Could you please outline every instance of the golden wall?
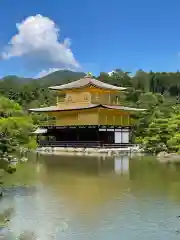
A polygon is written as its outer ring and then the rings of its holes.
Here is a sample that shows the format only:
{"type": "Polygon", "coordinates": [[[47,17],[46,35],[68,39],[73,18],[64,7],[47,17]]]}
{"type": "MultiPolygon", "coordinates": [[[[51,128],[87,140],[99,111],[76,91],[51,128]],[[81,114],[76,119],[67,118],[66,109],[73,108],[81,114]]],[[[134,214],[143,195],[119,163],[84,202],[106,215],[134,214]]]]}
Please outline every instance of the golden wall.
{"type": "Polygon", "coordinates": [[[86,104],[84,103],[88,104],[92,103],[93,104],[104,104],[111,105],[118,104],[120,101],[120,95],[122,95],[123,93],[120,94],[118,91],[118,93],[109,91],[102,91],[101,89],[93,88],[85,88],[79,92],[78,90],[71,91],[67,91],[66,94],[62,95],[57,96],[57,105],[60,107],[66,106],[69,104],[73,105],[73,104],[77,105],[86,104]]]}
{"type": "Polygon", "coordinates": [[[93,109],[82,110],[76,111],[69,111],[57,112],[51,113],[51,116],[55,116],[57,118],[54,122],[55,125],[59,126],[80,125],[113,125],[130,126],[133,122],[131,118],[130,117],[130,113],[128,112],[123,111],[106,109],[95,108],[93,109]]]}

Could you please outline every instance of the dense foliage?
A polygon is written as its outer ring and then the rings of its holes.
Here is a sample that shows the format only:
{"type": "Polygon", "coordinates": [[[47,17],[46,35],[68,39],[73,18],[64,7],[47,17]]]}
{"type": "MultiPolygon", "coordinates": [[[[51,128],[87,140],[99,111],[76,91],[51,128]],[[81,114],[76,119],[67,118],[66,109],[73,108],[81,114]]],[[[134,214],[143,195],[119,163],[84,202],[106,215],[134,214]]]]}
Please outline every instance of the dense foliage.
{"type": "MultiPolygon", "coordinates": [[[[118,69],[110,75],[102,72],[97,78],[102,81],[119,86],[122,86],[127,88],[124,94],[119,93],[120,99],[123,105],[148,109],[148,110],[133,116],[137,119],[134,129],[134,135],[136,142],[141,143],[147,151],[157,153],[162,150],[179,151],[180,141],[180,133],[178,133],[180,121],[179,101],[180,91],[180,72],[174,72],[170,73],[164,72],[145,72],[141,70],[137,71],[134,76],[127,72],[118,69]]],[[[38,124],[40,118],[44,118],[44,116],[39,117],[38,115],[29,115],[27,111],[30,108],[52,105],[55,103],[56,95],[48,90],[48,86],[62,84],[76,80],[85,75],[82,73],[68,71],[58,71],[40,79],[24,79],[13,76],[6,77],[0,81],[0,132],[2,133],[6,132],[6,136],[10,139],[15,139],[18,145],[34,146],[33,138],[30,135],[34,125],[38,124]]]]}
{"type": "MultiPolygon", "coordinates": [[[[13,154],[22,147],[31,148],[37,146],[34,138],[31,134],[34,126],[32,117],[27,115],[22,109],[22,108],[19,104],[12,100],[1,95],[0,100],[0,170],[4,170],[9,173],[12,173],[16,171],[15,165],[17,161],[13,163],[15,159],[13,154]]],[[[0,174],[0,196],[2,196],[2,177],[0,174]]]]}
{"type": "Polygon", "coordinates": [[[1,136],[0,147],[0,153],[10,152],[14,152],[10,150],[14,145],[14,147],[21,146],[27,146],[31,142],[33,138],[31,134],[33,127],[33,120],[31,116],[29,114],[29,116],[25,113],[20,105],[14,101],[2,96],[3,97],[0,97],[0,132],[1,136]]]}

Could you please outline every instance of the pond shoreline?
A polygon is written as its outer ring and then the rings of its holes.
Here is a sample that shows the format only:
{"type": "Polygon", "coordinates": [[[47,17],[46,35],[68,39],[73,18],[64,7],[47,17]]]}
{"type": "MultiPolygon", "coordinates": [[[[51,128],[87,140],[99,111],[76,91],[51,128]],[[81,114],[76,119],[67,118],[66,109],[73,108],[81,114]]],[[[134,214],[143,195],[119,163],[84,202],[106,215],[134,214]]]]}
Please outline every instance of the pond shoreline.
{"type": "Polygon", "coordinates": [[[165,152],[161,152],[156,155],[158,156],[156,156],[158,161],[164,163],[180,163],[180,154],[176,153],[169,153],[165,152]]]}
{"type": "Polygon", "coordinates": [[[43,147],[36,149],[37,154],[38,153],[45,154],[59,155],[63,154],[68,155],[74,154],[72,155],[89,155],[98,156],[102,155],[109,156],[116,156],[124,154],[139,153],[143,151],[138,147],[140,146],[135,145],[135,146],[123,148],[81,148],[63,147],[43,147]]]}
{"type": "MultiPolygon", "coordinates": [[[[145,151],[138,145],[133,145],[135,146],[120,148],[82,148],[62,147],[45,147],[37,148],[35,152],[44,155],[67,155],[86,156],[105,156],[103,157],[110,156],[118,156],[126,154],[129,155],[140,155],[138,156],[146,155],[145,151]]],[[[162,163],[180,163],[180,154],[176,153],[173,153],[161,152],[155,156],[157,160],[158,161],[162,163]]]]}

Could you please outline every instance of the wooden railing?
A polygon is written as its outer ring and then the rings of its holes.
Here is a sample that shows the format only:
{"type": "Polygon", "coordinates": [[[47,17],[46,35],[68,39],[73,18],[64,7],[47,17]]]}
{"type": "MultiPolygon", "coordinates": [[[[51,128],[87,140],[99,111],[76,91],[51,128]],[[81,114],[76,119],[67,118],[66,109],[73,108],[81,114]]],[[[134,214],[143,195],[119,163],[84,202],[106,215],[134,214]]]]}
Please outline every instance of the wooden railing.
{"type": "Polygon", "coordinates": [[[61,119],[61,121],[57,120],[49,120],[45,121],[42,121],[38,124],[42,127],[51,126],[58,126],[62,127],[67,126],[77,126],[88,125],[86,126],[91,125],[98,125],[97,123],[95,124],[92,123],[92,124],[85,123],[83,120],[79,120],[73,121],[73,120],[70,122],[71,121],[67,122],[66,120],[62,121],[61,119]]]}
{"type": "Polygon", "coordinates": [[[57,126],[57,120],[48,120],[46,121],[42,121],[38,124],[43,127],[44,126],[57,126]]]}
{"type": "Polygon", "coordinates": [[[74,121],[73,120],[70,122],[60,120],[60,122],[57,118],[57,120],[53,120],[41,121],[39,125],[43,127],[48,126],[64,126],[83,125],[116,125],[125,126],[134,125],[135,121],[133,119],[127,120],[129,119],[120,119],[120,121],[111,121],[108,119],[104,118],[99,118],[99,122],[98,120],[97,124],[85,124],[83,120],[82,122],[81,119],[74,121]]]}

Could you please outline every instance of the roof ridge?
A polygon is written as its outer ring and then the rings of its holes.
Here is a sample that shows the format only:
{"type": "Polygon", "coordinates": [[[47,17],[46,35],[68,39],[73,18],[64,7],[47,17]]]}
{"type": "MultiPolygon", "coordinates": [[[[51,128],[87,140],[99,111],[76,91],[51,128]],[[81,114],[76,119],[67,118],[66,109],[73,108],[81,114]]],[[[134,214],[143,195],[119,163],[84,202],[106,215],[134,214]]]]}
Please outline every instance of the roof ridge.
{"type": "Polygon", "coordinates": [[[76,80],[72,82],[55,86],[50,86],[49,89],[54,90],[66,90],[82,88],[91,84],[96,87],[99,88],[112,90],[121,91],[119,90],[123,90],[127,89],[124,87],[120,87],[107,83],[106,83],[97,79],[93,78],[90,76],[86,76],[78,80],[76,80]]]}

